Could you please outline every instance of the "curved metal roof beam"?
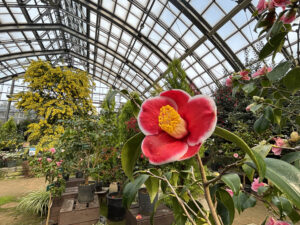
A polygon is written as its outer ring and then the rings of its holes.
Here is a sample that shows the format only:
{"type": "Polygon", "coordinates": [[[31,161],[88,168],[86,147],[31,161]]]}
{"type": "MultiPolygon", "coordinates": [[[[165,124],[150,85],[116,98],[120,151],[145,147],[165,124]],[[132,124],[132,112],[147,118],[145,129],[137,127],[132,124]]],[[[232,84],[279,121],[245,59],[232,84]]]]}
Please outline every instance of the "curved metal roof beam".
{"type": "Polygon", "coordinates": [[[84,35],[70,28],[63,25],[57,24],[26,24],[12,25],[8,24],[8,25],[4,24],[6,25],[0,25],[0,32],[18,31],[23,30],[23,31],[42,30],[61,30],[70,34],[84,41],[94,45],[98,48],[110,54],[115,57],[119,60],[125,63],[130,67],[138,74],[142,76],[151,86],[153,82],[153,80],[152,79],[133,63],[128,60],[117,52],[103,45],[97,41],[91,38],[88,38],[84,35]]]}
{"type": "MultiPolygon", "coordinates": [[[[173,4],[179,10],[188,18],[201,30],[204,35],[207,35],[212,29],[212,28],[202,16],[187,2],[185,1],[174,0],[170,0],[173,4]]],[[[243,64],[234,53],[231,49],[216,32],[212,36],[208,36],[208,38],[216,47],[224,57],[226,59],[227,59],[230,64],[234,69],[234,70],[238,71],[244,68],[243,64]]]]}
{"type": "MultiPolygon", "coordinates": [[[[100,64],[96,62],[95,65],[92,59],[87,59],[83,56],[75,52],[67,50],[49,50],[47,51],[42,51],[30,52],[18,53],[0,56],[0,61],[4,61],[21,58],[24,58],[32,56],[54,55],[57,54],[68,54],[80,59],[88,63],[92,63],[97,67],[116,77],[117,77],[129,87],[133,90],[137,91],[142,95],[141,91],[137,90],[131,83],[124,78],[115,73],[103,65],[100,64]]],[[[11,76],[7,76],[0,79],[0,83],[2,83],[15,77],[17,75],[9,75],[11,76]]],[[[106,83],[110,85],[110,86],[114,86],[111,84],[106,81],[106,83]]],[[[97,75],[93,74],[91,75],[95,76],[97,75]]]]}
{"type": "MultiPolygon", "coordinates": [[[[169,64],[172,60],[171,58],[153,43],[146,37],[139,32],[139,31],[135,29],[125,22],[121,20],[113,14],[94,3],[89,0],[72,0],[74,1],[81,4],[97,13],[98,16],[102,16],[114,24],[127,32],[144,44],[147,48],[158,56],[164,63],[169,64]]],[[[165,28],[165,26],[162,26],[167,32],[171,33],[171,34],[174,38],[176,40],[184,46],[186,46],[186,44],[181,41],[174,33],[170,32],[170,29],[165,28]]],[[[192,83],[194,82],[188,77],[187,77],[189,82],[192,83]]],[[[145,13],[148,13],[144,9],[140,9],[145,13]]],[[[209,73],[206,68],[203,68],[203,69],[209,73]]],[[[136,6],[135,2],[129,1],[131,2],[136,6]]],[[[151,17],[150,12],[149,15],[151,17]]],[[[155,21],[157,21],[156,18],[155,21]]],[[[160,73],[163,74],[163,72],[160,73]]]]}

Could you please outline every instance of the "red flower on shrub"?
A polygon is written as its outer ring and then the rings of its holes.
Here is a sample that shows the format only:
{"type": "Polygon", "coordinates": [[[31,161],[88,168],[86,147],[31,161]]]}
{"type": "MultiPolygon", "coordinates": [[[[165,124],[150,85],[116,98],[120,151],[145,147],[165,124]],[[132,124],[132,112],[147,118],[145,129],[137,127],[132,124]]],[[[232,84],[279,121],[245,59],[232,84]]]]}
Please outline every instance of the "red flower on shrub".
{"type": "Polygon", "coordinates": [[[188,159],[197,153],[201,145],[201,143],[211,136],[215,128],[217,120],[216,114],[216,105],[212,98],[203,95],[199,95],[192,97],[187,93],[181,90],[171,90],[160,93],[160,96],[148,99],[142,104],[138,119],[138,123],[141,130],[146,136],[142,143],[142,150],[144,155],[149,158],[150,163],[157,165],[175,161],[188,159]]]}

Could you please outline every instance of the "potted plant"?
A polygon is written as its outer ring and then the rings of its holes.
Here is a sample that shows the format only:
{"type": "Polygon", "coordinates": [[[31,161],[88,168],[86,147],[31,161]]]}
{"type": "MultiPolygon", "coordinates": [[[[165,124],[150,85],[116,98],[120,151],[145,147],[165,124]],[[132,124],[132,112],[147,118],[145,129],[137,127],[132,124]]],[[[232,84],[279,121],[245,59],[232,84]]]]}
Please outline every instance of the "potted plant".
{"type": "Polygon", "coordinates": [[[100,155],[99,151],[101,143],[100,135],[98,133],[101,129],[98,118],[91,116],[88,118],[84,118],[76,117],[71,120],[65,121],[66,127],[64,134],[61,136],[59,146],[65,150],[63,154],[66,159],[73,162],[73,166],[72,167],[77,174],[77,178],[80,174],[79,171],[82,173],[85,180],[84,184],[79,185],[78,190],[78,202],[83,203],[92,202],[94,199],[95,183],[88,182],[90,175],[94,173],[96,168],[98,164],[98,159],[100,155]],[[74,167],[76,164],[76,168],[74,167]]]}

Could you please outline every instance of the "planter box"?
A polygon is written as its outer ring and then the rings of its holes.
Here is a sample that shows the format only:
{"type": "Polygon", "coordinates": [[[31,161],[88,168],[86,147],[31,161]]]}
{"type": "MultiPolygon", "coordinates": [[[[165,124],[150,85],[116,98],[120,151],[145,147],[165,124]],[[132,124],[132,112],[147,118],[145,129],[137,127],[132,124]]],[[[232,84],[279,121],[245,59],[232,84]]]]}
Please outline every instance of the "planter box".
{"type": "Polygon", "coordinates": [[[65,199],[72,199],[77,198],[78,194],[78,187],[73,187],[69,188],[66,188],[65,192],[63,193],[61,197],[55,197],[53,200],[50,213],[50,220],[53,221],[54,224],[56,224],[58,223],[59,215],[60,210],[65,199]]]}
{"type": "Polygon", "coordinates": [[[99,221],[100,213],[99,206],[99,202],[96,194],[94,197],[94,201],[90,203],[87,203],[81,204],[75,199],[65,199],[62,205],[59,215],[59,219],[58,224],[61,225],[91,225],[95,224],[99,221]]]}
{"type": "MultiPolygon", "coordinates": [[[[154,225],[161,225],[161,224],[165,225],[169,225],[173,224],[174,220],[174,216],[172,211],[167,207],[164,205],[160,205],[157,209],[154,216],[154,225]]],[[[142,215],[141,214],[142,218],[140,219],[136,219],[136,216],[141,213],[139,213],[139,207],[135,206],[134,208],[131,208],[127,211],[126,216],[126,225],[151,225],[150,222],[150,216],[142,215]]]]}

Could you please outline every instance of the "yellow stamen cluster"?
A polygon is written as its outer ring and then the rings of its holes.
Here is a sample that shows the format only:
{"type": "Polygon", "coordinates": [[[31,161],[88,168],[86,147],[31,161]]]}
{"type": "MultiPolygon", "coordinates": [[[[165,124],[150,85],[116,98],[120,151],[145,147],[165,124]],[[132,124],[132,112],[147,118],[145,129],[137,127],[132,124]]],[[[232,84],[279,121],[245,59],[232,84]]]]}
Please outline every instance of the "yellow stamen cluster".
{"type": "Polygon", "coordinates": [[[186,126],[186,122],[183,120],[175,109],[169,105],[167,105],[160,108],[160,113],[158,119],[160,128],[166,132],[170,135],[176,138],[180,138],[184,137],[187,133],[186,126]]]}

